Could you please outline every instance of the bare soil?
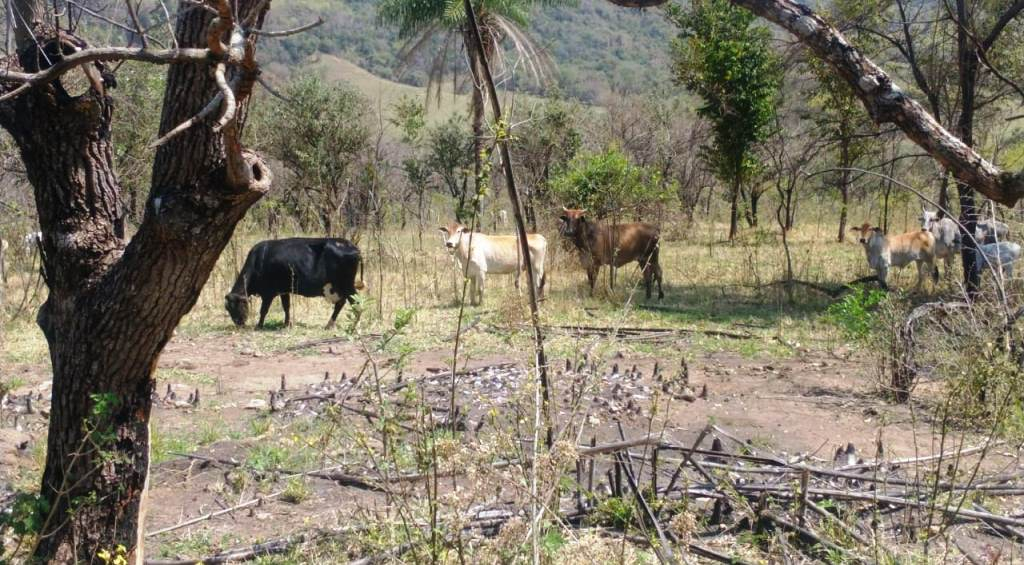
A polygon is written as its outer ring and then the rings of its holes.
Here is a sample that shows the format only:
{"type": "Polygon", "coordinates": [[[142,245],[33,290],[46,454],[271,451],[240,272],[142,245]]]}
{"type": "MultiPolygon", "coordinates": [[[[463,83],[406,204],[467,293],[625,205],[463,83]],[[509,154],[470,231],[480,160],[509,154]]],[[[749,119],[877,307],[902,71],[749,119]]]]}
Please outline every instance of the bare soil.
{"type": "MultiPolygon", "coordinates": [[[[930,424],[908,406],[886,403],[876,387],[875,369],[856,355],[846,360],[824,352],[808,352],[794,359],[751,358],[717,351],[689,359],[689,384],[683,382],[679,359],[658,359],[643,355],[614,353],[599,361],[598,380],[580,400],[586,422],[579,440],[614,441],[620,439],[619,422],[626,438],[662,433],[667,440],[690,444],[710,421],[748,443],[750,448],[788,457],[803,456],[831,460],[837,448],[853,443],[859,456],[874,458],[880,440],[887,459],[925,455],[939,450],[930,424]],[[652,399],[657,396],[663,404],[651,430],[652,399]],[[653,374],[657,362],[660,377],[653,374]]],[[[250,421],[267,416],[272,393],[285,384],[284,399],[350,388],[353,408],[372,411],[375,403],[350,384],[359,374],[366,375],[365,356],[356,343],[340,340],[294,351],[267,354],[251,349],[246,332],[194,338],[178,336],[168,345],[159,365],[169,377],[157,383],[154,424],[162,437],[182,436],[213,425],[216,441],[193,451],[196,456],[240,463],[267,438],[251,433],[250,421]],[[185,399],[198,388],[201,402],[190,407],[185,399]],[[240,439],[226,439],[231,429],[240,439]],[[174,393],[174,401],[167,396],[168,385],[174,393]]],[[[189,555],[192,550],[209,552],[281,536],[313,526],[360,525],[359,512],[386,504],[385,496],[364,489],[340,486],[329,480],[311,479],[309,497],[295,504],[278,497],[151,538],[165,555],[189,555]],[[185,543],[199,539],[201,550],[185,543]]],[[[153,469],[147,531],[152,532],[286,488],[283,472],[267,475],[266,481],[243,486],[240,493],[224,487],[233,481],[230,466],[168,453],[153,469]]],[[[477,357],[459,367],[457,402],[470,434],[485,426],[490,409],[501,410],[512,394],[527,381],[528,351],[477,357]]],[[[45,438],[45,411],[13,416],[13,407],[0,420],[0,484],[8,483],[38,463],[45,438]]],[[[403,383],[415,382],[431,405],[446,408],[449,395],[451,348],[414,353],[402,371],[403,383]]],[[[552,360],[556,426],[572,416],[575,369],[565,372],[565,359],[552,360]]],[[[0,367],[17,373],[28,383],[14,392],[15,396],[49,391],[45,365],[0,367]]],[[[323,408],[313,402],[292,404],[276,414],[278,430],[315,417],[323,408]]],[[[356,475],[369,471],[363,463],[324,459],[312,467],[344,466],[344,472],[356,475]]],[[[367,416],[352,412],[344,417],[354,426],[365,425],[367,416]]],[[[398,399],[401,383],[395,382],[390,397],[398,399]]],[[[678,341],[679,351],[687,350],[687,340],[678,341]]]]}

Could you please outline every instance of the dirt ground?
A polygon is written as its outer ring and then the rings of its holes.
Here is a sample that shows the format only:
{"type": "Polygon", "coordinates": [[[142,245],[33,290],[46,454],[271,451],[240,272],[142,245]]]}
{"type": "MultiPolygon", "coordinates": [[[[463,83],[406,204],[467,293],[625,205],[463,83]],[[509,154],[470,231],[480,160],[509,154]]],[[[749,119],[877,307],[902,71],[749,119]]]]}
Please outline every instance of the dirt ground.
{"type": "MultiPolygon", "coordinates": [[[[619,422],[627,439],[660,433],[666,440],[689,445],[710,421],[747,444],[748,451],[831,461],[836,449],[854,444],[858,457],[875,458],[880,440],[887,459],[926,455],[939,450],[930,423],[910,405],[887,404],[878,392],[873,367],[856,354],[845,358],[826,352],[807,352],[785,359],[718,351],[689,354],[687,382],[678,358],[612,351],[605,359],[589,359],[578,374],[579,358],[567,372],[565,359],[551,360],[556,427],[583,418],[578,440],[604,442],[620,440],[619,422]],[[571,404],[589,364],[596,367],[586,392],[577,397],[581,410],[571,404]],[[651,417],[653,403],[660,402],[657,416],[651,417]]],[[[264,496],[267,500],[153,537],[161,556],[176,556],[207,552],[286,535],[310,524],[337,526],[359,524],[358,515],[386,503],[378,493],[341,486],[330,480],[309,480],[310,494],[296,504],[274,494],[283,488],[282,470],[266,484],[234,491],[224,486],[233,482],[230,462],[245,463],[247,454],[269,440],[268,433],[251,432],[254,420],[266,417],[274,398],[298,398],[347,389],[355,409],[373,411],[372,395],[353,379],[363,371],[366,357],[358,345],[343,338],[326,343],[309,342],[272,354],[252,349],[245,333],[173,339],[159,362],[154,425],[162,438],[209,435],[209,441],[181,442],[180,452],[168,447],[153,468],[147,531],[154,532],[264,496]],[[201,400],[197,407],[187,400],[197,389],[201,400]],[[220,465],[200,458],[221,459],[220,465]]],[[[457,401],[469,433],[479,433],[493,409],[500,411],[530,376],[522,369],[531,361],[526,353],[480,355],[460,366],[457,401]]],[[[40,462],[45,422],[46,366],[40,364],[6,367],[25,381],[14,396],[33,392],[40,400],[33,414],[5,414],[0,440],[0,473],[8,482],[40,462]]],[[[413,354],[402,369],[399,384],[415,382],[429,405],[445,407],[448,401],[451,349],[447,347],[413,354]]],[[[271,416],[280,431],[323,412],[316,401],[291,403],[271,416]]],[[[341,463],[347,473],[365,473],[365,462],[341,463]]],[[[353,411],[345,417],[355,426],[366,422],[366,416],[353,411]]],[[[689,351],[687,339],[670,344],[682,352],[689,351]]],[[[314,468],[338,462],[322,460],[314,468]]]]}

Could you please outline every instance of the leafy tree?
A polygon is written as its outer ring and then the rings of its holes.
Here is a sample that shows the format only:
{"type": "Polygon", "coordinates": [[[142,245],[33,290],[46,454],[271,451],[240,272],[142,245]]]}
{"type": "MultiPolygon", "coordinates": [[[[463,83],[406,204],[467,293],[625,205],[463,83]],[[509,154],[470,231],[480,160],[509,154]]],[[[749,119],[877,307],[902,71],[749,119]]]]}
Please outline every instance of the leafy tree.
{"type": "MultiPolygon", "coordinates": [[[[378,7],[378,18],[381,23],[398,28],[400,38],[408,41],[404,54],[407,59],[424,49],[440,45],[433,58],[427,89],[429,94],[434,86],[439,94],[448,56],[459,51],[451,48],[452,42],[461,42],[469,61],[472,76],[481,77],[482,68],[466,18],[464,0],[383,0],[378,7]]],[[[505,39],[509,39],[516,58],[525,61],[524,68],[541,84],[549,73],[550,64],[524,30],[527,26],[530,9],[536,4],[554,5],[574,3],[570,0],[474,0],[474,11],[477,18],[486,60],[492,65],[506,57],[498,57],[505,39]]],[[[481,88],[471,88],[471,115],[475,177],[479,183],[482,164],[481,159],[485,133],[484,122],[484,96],[481,88]]]]}
{"type": "MultiPolygon", "coordinates": [[[[760,167],[756,152],[757,144],[770,135],[782,72],[779,60],[769,47],[771,35],[767,28],[752,25],[755,17],[745,10],[735,7],[727,0],[696,0],[688,11],[672,4],[667,10],[668,17],[681,30],[671,47],[676,80],[701,97],[705,103],[698,109],[698,114],[712,122],[713,142],[702,147],[702,155],[721,180],[730,186],[731,213],[729,238],[733,240],[738,230],[739,201],[745,184],[760,167]]],[[[752,213],[756,214],[756,199],[751,200],[752,213]]]]}
{"type": "Polygon", "coordinates": [[[455,214],[458,221],[465,221],[472,213],[472,209],[466,208],[470,193],[468,182],[473,164],[473,140],[461,120],[453,117],[428,131],[427,136],[428,151],[425,162],[427,171],[439,182],[440,188],[448,192],[456,201],[455,214]]]}
{"type": "Polygon", "coordinates": [[[371,141],[371,126],[369,122],[369,105],[363,96],[346,85],[338,83],[328,84],[319,76],[313,75],[289,83],[283,93],[288,102],[277,100],[269,109],[264,124],[268,152],[283,162],[293,176],[291,186],[282,199],[292,213],[302,217],[314,216],[327,235],[339,234],[338,218],[352,202],[356,193],[367,179],[367,171],[371,141]]]}
{"type": "MultiPolygon", "coordinates": [[[[406,181],[402,202],[416,201],[416,214],[422,239],[424,202],[428,186],[429,174],[424,153],[424,138],[426,131],[425,108],[416,98],[404,96],[393,105],[390,123],[399,130],[401,140],[409,149],[409,154],[402,159],[400,167],[406,181]]],[[[402,220],[402,227],[405,228],[405,207],[403,207],[402,220]]]]}
{"type": "Polygon", "coordinates": [[[524,213],[528,222],[537,230],[537,213],[536,208],[538,204],[551,204],[549,186],[552,176],[574,156],[582,145],[582,135],[579,128],[581,113],[579,106],[556,96],[548,99],[534,112],[532,119],[514,133],[513,146],[525,192],[524,213]]]}
{"type": "Polygon", "coordinates": [[[834,177],[841,202],[837,241],[844,242],[846,237],[850,191],[852,182],[851,167],[871,152],[873,139],[877,129],[867,117],[860,102],[850,87],[832,72],[823,62],[812,60],[808,63],[817,85],[810,93],[810,104],[811,118],[822,133],[828,136],[825,141],[835,153],[837,173],[834,177]]]}
{"type": "Polygon", "coordinates": [[[599,153],[584,152],[573,158],[561,172],[551,182],[552,193],[564,206],[587,209],[598,217],[618,216],[627,211],[632,211],[636,217],[641,217],[655,208],[671,201],[675,197],[676,189],[675,184],[662,182],[660,174],[653,169],[632,164],[620,149],[614,147],[599,153]]]}

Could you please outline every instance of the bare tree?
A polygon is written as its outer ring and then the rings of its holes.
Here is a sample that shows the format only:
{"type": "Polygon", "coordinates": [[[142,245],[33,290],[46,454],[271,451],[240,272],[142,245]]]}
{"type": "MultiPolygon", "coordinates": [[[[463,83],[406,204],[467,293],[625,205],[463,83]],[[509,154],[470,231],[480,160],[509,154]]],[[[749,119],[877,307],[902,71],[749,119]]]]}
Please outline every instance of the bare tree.
{"type": "Polygon", "coordinates": [[[15,140],[34,191],[42,233],[43,268],[50,295],[36,318],[48,342],[53,372],[53,400],[41,496],[48,514],[34,550],[34,560],[50,562],[94,561],[98,549],[126,545],[131,561],[141,563],[150,440],[149,429],[154,367],[175,326],[194,303],[240,218],[270,187],[272,174],[260,157],[242,148],[240,139],[249,98],[257,78],[255,43],[270,3],[263,0],[183,2],[174,24],[174,48],[159,50],[142,47],[93,47],[63,28],[40,0],[14,1],[17,54],[0,78],[0,124],[15,140]],[[124,59],[169,65],[151,185],[139,231],[129,242],[125,236],[125,212],[112,149],[115,109],[108,91],[116,81],[105,63],[124,59]],[[68,91],[70,76],[82,72],[88,85],[78,95],[68,91]]]}

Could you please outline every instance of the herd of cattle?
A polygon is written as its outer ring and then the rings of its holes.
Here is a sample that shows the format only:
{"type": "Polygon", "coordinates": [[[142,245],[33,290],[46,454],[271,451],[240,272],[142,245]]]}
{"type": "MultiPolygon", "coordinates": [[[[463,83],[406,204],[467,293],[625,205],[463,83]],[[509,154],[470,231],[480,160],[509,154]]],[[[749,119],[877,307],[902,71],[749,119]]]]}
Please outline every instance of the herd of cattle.
{"type": "MultiPolygon", "coordinates": [[[[249,316],[249,300],[253,295],[261,298],[258,326],[262,327],[273,300],[280,297],[285,316],[285,326],[290,325],[290,294],[325,298],[335,307],[326,327],[333,327],[345,303],[351,302],[358,291],[364,289],[361,252],[350,241],[337,238],[292,238],[262,241],[253,246],[231,290],[225,297],[225,307],[235,325],[244,326],[249,316]]],[[[646,298],[651,299],[654,283],[658,288],[658,299],[664,298],[662,272],[659,260],[660,237],[658,228],[646,223],[629,223],[606,225],[588,216],[586,210],[563,208],[559,221],[559,234],[575,248],[593,294],[601,266],[620,267],[637,261],[643,277],[646,298]]],[[[962,231],[956,221],[922,209],[921,229],[897,235],[885,235],[883,230],[868,223],[853,228],[864,248],[869,266],[875,271],[879,284],[886,289],[889,270],[915,263],[918,271],[917,290],[929,275],[937,282],[939,274],[936,262],[943,260],[949,274],[955,257],[963,248],[962,231]]],[[[469,296],[472,304],[482,304],[487,275],[512,274],[518,289],[520,275],[527,267],[517,235],[487,235],[457,222],[440,227],[445,247],[470,283],[469,296]]],[[[979,221],[974,235],[980,255],[979,269],[997,271],[1010,278],[1014,264],[1021,256],[1021,245],[1007,240],[1010,231],[1005,223],[991,219],[979,221]]],[[[546,279],[547,240],[542,234],[528,234],[529,263],[538,295],[543,296],[546,279]]],[[[24,235],[22,243],[25,254],[39,251],[42,235],[39,231],[24,235]]],[[[0,238],[0,279],[6,280],[3,257],[11,245],[0,238]]],[[[507,217],[502,210],[500,223],[507,224],[507,217]]]]}
{"type": "MultiPolygon", "coordinates": [[[[859,242],[863,245],[869,265],[875,271],[880,286],[887,289],[887,280],[890,267],[900,268],[915,262],[919,276],[914,290],[919,290],[929,273],[936,282],[939,276],[936,262],[941,259],[945,262],[947,276],[952,268],[953,260],[963,249],[962,232],[958,223],[947,217],[941,217],[935,212],[922,209],[921,229],[895,235],[886,235],[881,228],[866,223],[850,230],[859,233],[859,242]]],[[[1021,256],[1021,245],[1008,241],[1009,231],[1007,224],[994,219],[979,220],[973,236],[980,256],[975,266],[983,271],[999,271],[1006,279],[1011,277],[1014,264],[1021,256]]]]}

